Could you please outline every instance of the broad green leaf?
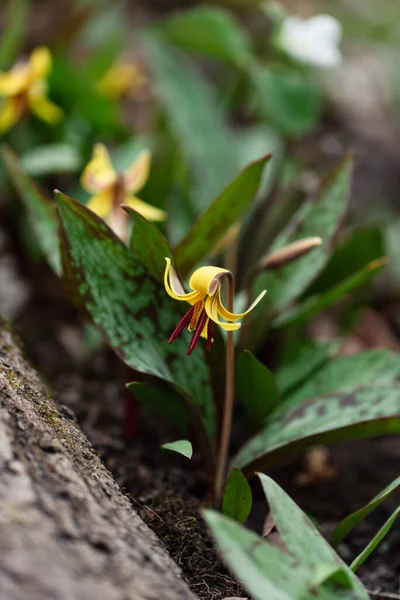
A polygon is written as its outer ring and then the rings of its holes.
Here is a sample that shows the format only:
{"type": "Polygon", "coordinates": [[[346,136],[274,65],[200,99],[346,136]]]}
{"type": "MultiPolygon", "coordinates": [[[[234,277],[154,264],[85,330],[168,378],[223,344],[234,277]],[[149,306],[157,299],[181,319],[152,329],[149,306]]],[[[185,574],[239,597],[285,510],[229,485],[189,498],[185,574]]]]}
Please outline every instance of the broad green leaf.
{"type": "Polygon", "coordinates": [[[258,473],[265,494],[277,529],[287,549],[299,562],[308,567],[316,569],[318,583],[331,579],[334,582],[357,593],[358,598],[369,598],[361,583],[319,532],[312,522],[300,508],[276,482],[266,475],[258,473]],[[321,567],[322,567],[325,575],[321,577],[321,567]]]}
{"type": "Polygon", "coordinates": [[[321,95],[313,79],[303,71],[279,67],[267,67],[260,64],[253,66],[250,72],[250,76],[253,87],[256,104],[260,115],[276,126],[284,134],[288,136],[299,136],[311,130],[317,123],[321,109],[321,95]]]}
{"type": "Polygon", "coordinates": [[[281,249],[288,244],[303,238],[318,236],[323,239],[323,244],[293,263],[286,266],[276,272],[262,272],[255,279],[254,286],[256,294],[264,289],[268,290],[267,301],[269,305],[269,311],[262,307],[256,307],[252,314],[252,320],[254,324],[254,338],[262,336],[271,313],[275,311],[283,312],[288,305],[300,296],[325,266],[331,254],[334,240],[348,207],[349,192],[352,168],[352,157],[346,156],[339,164],[323,181],[316,198],[310,200],[298,209],[285,228],[278,236],[270,249],[271,252],[281,249]]]}
{"type": "Polygon", "coordinates": [[[315,397],[290,408],[285,412],[285,403],[270,416],[267,426],[246,444],[234,459],[233,464],[236,464],[247,474],[277,462],[283,458],[297,453],[310,445],[325,444],[352,439],[366,438],[384,434],[400,432],[400,384],[363,386],[360,380],[360,386],[357,390],[328,393],[321,397],[315,397]]]}
{"type": "Polygon", "coordinates": [[[341,392],[351,392],[362,385],[366,386],[376,381],[382,371],[384,371],[392,356],[392,352],[387,349],[371,349],[360,353],[348,356],[333,358],[322,367],[299,388],[287,396],[282,406],[282,410],[286,411],[287,409],[300,405],[303,401],[322,396],[326,394],[341,392]]]}
{"type": "Polygon", "coordinates": [[[185,237],[178,245],[175,250],[177,264],[180,272],[185,276],[194,268],[199,261],[212,251],[228,230],[231,225],[238,221],[250,206],[256,194],[262,178],[265,166],[272,155],[267,155],[250,164],[226,187],[196,221],[185,237]]]}
{"type": "Polygon", "coordinates": [[[38,243],[47,261],[57,275],[61,275],[62,269],[59,243],[58,224],[55,205],[52,199],[46,195],[28,175],[23,171],[15,154],[8,148],[3,145],[2,150],[3,161],[8,174],[20,197],[25,207],[28,217],[30,225],[35,234],[38,243]]]}
{"type": "Polygon", "coordinates": [[[38,146],[26,152],[21,158],[21,167],[29,174],[33,176],[41,176],[56,173],[71,173],[76,172],[83,166],[82,162],[82,158],[76,146],[65,143],[51,144],[42,146],[38,146]]]}
{"type": "Polygon", "coordinates": [[[236,388],[236,394],[256,426],[264,425],[267,417],[271,412],[279,403],[279,392],[277,384],[273,375],[269,370],[248,351],[243,351],[236,361],[236,372],[235,376],[236,388]]]}
{"type": "Polygon", "coordinates": [[[135,256],[115,235],[105,223],[83,205],[62,194],[57,193],[64,246],[64,260],[75,281],[75,287],[91,317],[111,346],[127,365],[140,372],[155,376],[171,384],[184,395],[190,395],[203,412],[210,437],[214,436],[215,418],[209,371],[204,361],[204,350],[200,347],[187,358],[186,353],[189,341],[187,332],[183,332],[172,346],[168,344],[168,338],[181,317],[180,306],[168,297],[162,285],[153,278],[135,256]]]}
{"type": "Polygon", "coordinates": [[[334,546],[337,546],[359,522],[365,518],[382,502],[394,491],[400,487],[400,476],[399,476],[380,492],[366,505],[364,507],[353,513],[340,522],[333,532],[331,541],[334,546]]]}
{"type": "Polygon", "coordinates": [[[175,13],[162,23],[162,30],[166,38],[185,52],[192,52],[226,61],[238,67],[243,67],[252,60],[252,49],[246,32],[228,10],[206,6],[199,6],[175,13]]]}
{"type": "Polygon", "coordinates": [[[288,347],[285,351],[275,375],[279,391],[282,396],[304,381],[310,374],[314,373],[323,365],[338,346],[337,342],[321,343],[315,343],[307,341],[299,342],[293,340],[288,342],[288,347]]]}
{"type": "Polygon", "coordinates": [[[252,492],[249,484],[246,478],[238,468],[234,467],[231,472],[224,491],[222,502],[222,510],[223,514],[243,524],[247,519],[250,513],[252,505],[252,492]]]}
{"type": "Polygon", "coordinates": [[[232,141],[231,134],[227,126],[227,118],[217,100],[216,92],[197,68],[154,32],[148,32],[144,38],[146,57],[154,77],[155,93],[166,114],[169,126],[182,152],[189,164],[195,181],[194,200],[197,215],[207,207],[211,200],[229,181],[237,171],[237,161],[236,148],[232,141]]]}
{"type": "Polygon", "coordinates": [[[313,316],[330,307],[350,293],[369,282],[376,274],[386,266],[387,262],[387,258],[382,258],[373,261],[361,269],[327,292],[319,295],[308,298],[293,308],[276,317],[271,324],[271,330],[278,330],[288,326],[299,325],[310,320],[313,316]]]}
{"type": "Polygon", "coordinates": [[[177,441],[166,443],[161,446],[164,450],[175,452],[182,455],[190,460],[193,454],[193,450],[191,442],[187,440],[177,440],[177,441]]]}
{"type": "Polygon", "coordinates": [[[2,23],[3,27],[0,44],[0,69],[5,70],[9,69],[17,56],[22,45],[28,22],[29,10],[30,4],[29,0],[9,0],[6,19],[6,23],[2,23]]]}
{"type": "Polygon", "coordinates": [[[365,561],[385,537],[391,528],[397,518],[400,514],[400,506],[392,513],[392,514],[382,527],[374,537],[360,554],[356,558],[351,564],[350,567],[355,572],[365,561]]]}
{"type": "Polygon", "coordinates": [[[163,282],[165,267],[166,264],[165,259],[167,257],[173,259],[172,251],[166,238],[157,227],[148,221],[140,214],[128,206],[124,206],[125,210],[134,221],[134,225],[130,245],[132,251],[153,276],[158,280],[163,282]]]}
{"type": "Polygon", "coordinates": [[[372,262],[385,256],[386,253],[382,230],[376,226],[368,226],[355,231],[351,231],[336,249],[322,272],[306,292],[307,297],[328,292],[334,287],[340,284],[346,279],[354,275],[372,262]]]}
{"type": "Polygon", "coordinates": [[[232,572],[243,585],[254,600],[364,600],[368,598],[361,585],[356,586],[351,590],[347,590],[333,582],[325,581],[323,586],[318,586],[317,577],[320,578],[319,571],[312,569],[298,561],[294,556],[284,553],[278,548],[265,541],[235,521],[213,510],[207,510],[202,513],[205,520],[212,533],[222,557],[232,572]]]}

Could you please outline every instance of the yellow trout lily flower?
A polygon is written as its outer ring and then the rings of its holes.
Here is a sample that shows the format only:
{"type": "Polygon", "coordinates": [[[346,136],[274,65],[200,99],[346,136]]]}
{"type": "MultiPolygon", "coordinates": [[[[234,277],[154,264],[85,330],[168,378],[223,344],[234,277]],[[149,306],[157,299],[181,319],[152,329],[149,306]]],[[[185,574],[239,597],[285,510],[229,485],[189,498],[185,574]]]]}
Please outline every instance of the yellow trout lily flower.
{"type": "Polygon", "coordinates": [[[126,230],[128,215],[120,208],[121,204],[125,204],[138,212],[147,219],[151,221],[160,221],[166,218],[165,212],[144,202],[134,195],[142,189],[148,178],[151,160],[150,150],[143,150],[129,167],[122,172],[118,172],[114,169],[108,152],[105,146],[99,143],[94,146],[92,158],[81,175],[81,185],[87,191],[94,194],[89,201],[87,206],[100,217],[106,220],[110,226],[120,237],[124,236],[126,230]]]}
{"type": "Polygon", "coordinates": [[[232,313],[224,307],[221,298],[221,287],[224,277],[231,276],[231,272],[226,269],[213,266],[207,266],[201,267],[194,272],[189,281],[189,286],[193,291],[185,293],[169,258],[166,258],[166,267],[164,277],[164,285],[169,296],[176,300],[188,302],[191,306],[190,310],[183,317],[169,339],[169,343],[173,342],[186,326],[193,335],[187,352],[190,356],[200,337],[205,337],[207,341],[207,351],[211,348],[213,329],[215,323],[226,331],[233,331],[241,328],[241,323],[237,322],[248,314],[261,300],[267,291],[261,292],[248,309],[242,313],[232,313]]]}
{"type": "Polygon", "coordinates": [[[3,99],[0,109],[0,133],[3,133],[12,127],[25,114],[28,109],[40,119],[50,124],[56,124],[62,117],[64,112],[47,98],[47,79],[52,67],[52,58],[49,50],[43,46],[35,49],[27,60],[17,62],[9,72],[0,73],[0,95],[3,99]]]}
{"type": "Polygon", "coordinates": [[[108,97],[117,99],[126,94],[133,96],[146,84],[146,78],[141,71],[139,65],[135,62],[121,59],[111,66],[97,83],[97,89],[100,94],[108,97]]]}

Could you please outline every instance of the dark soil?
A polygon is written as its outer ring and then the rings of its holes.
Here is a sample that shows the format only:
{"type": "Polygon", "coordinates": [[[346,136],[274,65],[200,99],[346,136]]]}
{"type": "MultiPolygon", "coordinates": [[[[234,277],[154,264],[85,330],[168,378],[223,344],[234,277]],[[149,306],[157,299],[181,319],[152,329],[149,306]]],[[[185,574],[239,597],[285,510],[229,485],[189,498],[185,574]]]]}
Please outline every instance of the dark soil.
{"type": "MultiPolygon", "coordinates": [[[[123,490],[130,496],[133,506],[163,541],[168,550],[182,570],[193,591],[203,600],[221,600],[227,597],[246,596],[218,559],[200,516],[201,509],[206,503],[207,483],[202,477],[199,463],[195,459],[190,462],[178,455],[164,454],[160,447],[162,443],[176,439],[176,432],[162,420],[142,409],[136,439],[127,443],[124,438],[124,414],[126,403],[132,401],[126,394],[116,357],[104,346],[90,355],[84,354],[82,328],[78,316],[68,303],[58,280],[44,267],[29,268],[24,274],[31,282],[33,293],[30,301],[16,322],[17,329],[25,345],[26,353],[51,386],[58,401],[74,411],[80,424],[123,490]]],[[[324,535],[329,536],[338,521],[360,507],[398,475],[400,460],[400,437],[392,436],[379,439],[336,444],[331,450],[329,462],[337,472],[332,478],[303,487],[295,483],[296,477],[303,468],[302,456],[268,471],[307,513],[317,520],[324,535]]],[[[358,572],[369,592],[398,594],[400,590],[400,523],[396,523],[383,543],[358,572]]],[[[373,512],[338,549],[348,564],[365,546],[388,517],[399,498],[394,496],[389,501],[373,512]]],[[[267,507],[258,484],[253,482],[254,504],[248,525],[260,533],[267,513],[267,507]]]]}

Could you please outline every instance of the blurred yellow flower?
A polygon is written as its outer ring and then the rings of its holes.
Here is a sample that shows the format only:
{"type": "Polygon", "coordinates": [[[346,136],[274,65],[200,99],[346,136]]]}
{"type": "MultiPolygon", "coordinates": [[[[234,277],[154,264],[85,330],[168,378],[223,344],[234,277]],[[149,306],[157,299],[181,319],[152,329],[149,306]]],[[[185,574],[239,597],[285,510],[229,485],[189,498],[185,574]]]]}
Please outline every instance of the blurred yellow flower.
{"type": "Polygon", "coordinates": [[[164,285],[169,296],[176,300],[185,301],[192,305],[190,309],[181,320],[169,339],[169,343],[173,342],[186,326],[193,335],[187,354],[190,355],[201,336],[207,339],[207,351],[211,348],[214,322],[226,331],[233,331],[241,328],[241,323],[235,322],[246,316],[262,299],[266,291],[261,292],[248,309],[242,313],[233,313],[227,310],[221,301],[221,284],[224,277],[233,275],[226,269],[213,266],[203,266],[196,270],[192,275],[189,281],[189,286],[193,291],[185,293],[177,275],[171,264],[171,260],[166,258],[166,267],[164,277],[164,285]],[[220,317],[225,320],[220,321],[220,317]]]}
{"type": "Polygon", "coordinates": [[[0,74],[0,97],[4,99],[0,107],[0,133],[4,133],[18,122],[28,109],[42,120],[50,124],[55,124],[63,117],[63,111],[47,98],[47,79],[52,67],[52,58],[49,50],[43,46],[35,49],[27,60],[17,62],[10,71],[0,74]]]}
{"type": "Polygon", "coordinates": [[[100,94],[108,97],[117,99],[127,93],[133,95],[144,86],[146,79],[141,70],[137,62],[125,60],[120,60],[115,63],[110,68],[103,76],[97,84],[97,88],[100,94]]]}
{"type": "Polygon", "coordinates": [[[143,150],[134,161],[126,170],[119,172],[114,169],[108,151],[103,144],[98,143],[94,147],[92,158],[85,168],[81,176],[82,187],[93,195],[87,206],[100,217],[106,221],[119,237],[124,238],[126,233],[127,225],[127,214],[120,208],[121,204],[125,204],[134,209],[147,219],[151,221],[162,221],[167,217],[165,212],[140,200],[134,195],[143,188],[148,178],[151,160],[150,150],[143,150]]]}

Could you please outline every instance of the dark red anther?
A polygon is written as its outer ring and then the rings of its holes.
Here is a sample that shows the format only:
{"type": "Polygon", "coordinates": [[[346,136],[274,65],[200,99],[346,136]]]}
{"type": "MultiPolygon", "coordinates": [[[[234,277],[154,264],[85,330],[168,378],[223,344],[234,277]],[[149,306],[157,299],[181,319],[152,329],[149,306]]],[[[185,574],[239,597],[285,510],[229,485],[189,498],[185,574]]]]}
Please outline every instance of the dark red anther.
{"type": "Polygon", "coordinates": [[[207,318],[207,314],[204,308],[198,320],[197,326],[193,334],[187,353],[188,357],[191,354],[197,343],[200,337],[206,322],[207,318]]]}
{"type": "Polygon", "coordinates": [[[184,315],[173,332],[169,339],[169,344],[171,344],[182,331],[189,323],[191,319],[194,310],[194,306],[192,306],[188,312],[184,315]]]}
{"type": "Polygon", "coordinates": [[[208,352],[211,350],[213,330],[214,330],[214,322],[210,318],[208,322],[207,333],[207,345],[206,347],[208,352]]]}

